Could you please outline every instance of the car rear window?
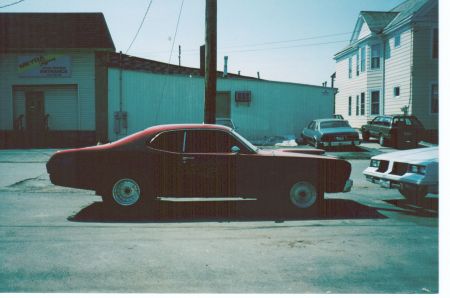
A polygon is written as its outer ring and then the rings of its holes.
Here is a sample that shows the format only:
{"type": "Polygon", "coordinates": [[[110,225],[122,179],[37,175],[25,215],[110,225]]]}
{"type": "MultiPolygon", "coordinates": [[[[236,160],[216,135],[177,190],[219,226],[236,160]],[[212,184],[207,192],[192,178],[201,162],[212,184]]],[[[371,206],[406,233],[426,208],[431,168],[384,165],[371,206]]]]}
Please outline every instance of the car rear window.
{"type": "Polygon", "coordinates": [[[350,127],[349,123],[346,121],[324,121],[326,122],[321,122],[320,126],[322,129],[327,128],[347,127],[350,127]]]}
{"type": "Polygon", "coordinates": [[[182,152],[183,148],[184,136],[184,131],[182,130],[180,131],[172,131],[164,132],[158,135],[150,142],[149,146],[155,149],[160,150],[174,152],[182,152]]]}

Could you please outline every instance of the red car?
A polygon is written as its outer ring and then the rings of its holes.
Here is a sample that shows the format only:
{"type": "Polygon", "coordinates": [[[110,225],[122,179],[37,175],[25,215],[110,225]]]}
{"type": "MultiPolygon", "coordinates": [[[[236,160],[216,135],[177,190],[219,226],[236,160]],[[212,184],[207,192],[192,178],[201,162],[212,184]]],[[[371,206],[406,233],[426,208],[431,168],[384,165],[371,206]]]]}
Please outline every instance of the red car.
{"type": "Polygon", "coordinates": [[[350,190],[352,182],[349,178],[352,166],[346,161],[330,157],[321,156],[322,150],[260,150],[229,127],[204,124],[187,124],[185,125],[167,125],[155,126],[108,144],[84,148],[59,151],[54,154],[47,163],[47,170],[53,184],[69,187],[94,190],[102,197],[105,203],[121,207],[127,207],[154,203],[163,198],[189,197],[202,198],[254,198],[281,205],[287,205],[303,209],[310,209],[323,199],[324,192],[345,192],[350,190]]]}

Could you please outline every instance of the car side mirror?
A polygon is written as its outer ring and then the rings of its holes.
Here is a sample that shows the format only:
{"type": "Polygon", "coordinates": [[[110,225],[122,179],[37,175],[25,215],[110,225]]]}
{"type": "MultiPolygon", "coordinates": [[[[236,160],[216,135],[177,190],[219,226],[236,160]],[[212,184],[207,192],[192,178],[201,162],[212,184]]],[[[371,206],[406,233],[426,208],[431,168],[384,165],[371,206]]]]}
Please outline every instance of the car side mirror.
{"type": "Polygon", "coordinates": [[[231,148],[231,152],[237,154],[240,152],[240,148],[237,146],[232,146],[231,148]]]}

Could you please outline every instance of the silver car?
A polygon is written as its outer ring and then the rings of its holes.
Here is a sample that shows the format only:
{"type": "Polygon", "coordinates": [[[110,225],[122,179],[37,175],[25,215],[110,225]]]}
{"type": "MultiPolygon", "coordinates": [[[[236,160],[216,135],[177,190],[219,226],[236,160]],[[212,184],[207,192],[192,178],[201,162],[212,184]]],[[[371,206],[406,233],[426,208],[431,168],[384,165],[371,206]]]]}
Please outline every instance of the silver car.
{"type": "Polygon", "coordinates": [[[311,144],[317,148],[350,145],[356,146],[360,144],[359,134],[358,131],[350,126],[347,120],[337,119],[318,119],[310,122],[307,127],[303,129],[302,134],[303,141],[311,144]]]}

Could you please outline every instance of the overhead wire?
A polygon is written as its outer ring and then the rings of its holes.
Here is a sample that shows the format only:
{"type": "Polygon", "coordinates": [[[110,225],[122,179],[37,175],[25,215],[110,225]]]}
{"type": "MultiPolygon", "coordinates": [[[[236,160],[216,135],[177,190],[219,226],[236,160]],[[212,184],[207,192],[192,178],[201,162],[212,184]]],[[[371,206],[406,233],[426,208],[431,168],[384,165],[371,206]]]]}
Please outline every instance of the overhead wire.
{"type": "MultiPolygon", "coordinates": [[[[173,52],[174,45],[175,43],[178,30],[181,16],[184,4],[184,0],[182,0],[181,6],[179,11],[177,20],[176,27],[172,43],[168,64],[170,64],[173,52]]],[[[163,86],[160,100],[158,102],[158,107],[159,108],[155,109],[156,113],[156,122],[158,122],[160,112],[161,104],[164,99],[169,76],[166,76],[163,86]]]]}
{"type": "Polygon", "coordinates": [[[25,1],[26,0],[20,0],[6,5],[0,6],[0,8],[4,8],[18,4],[25,1]]]}
{"type": "Polygon", "coordinates": [[[128,48],[125,53],[127,54],[134,43],[136,39],[139,34],[142,27],[146,18],[150,8],[153,1],[154,0],[150,0],[145,13],[143,18],[135,35],[128,48]]]}
{"type": "MultiPolygon", "coordinates": [[[[237,49],[230,52],[232,52],[260,51],[268,49],[268,50],[273,49],[293,48],[298,47],[319,45],[328,44],[339,43],[349,41],[347,40],[342,40],[325,42],[308,44],[302,44],[285,46],[272,48],[248,49],[240,49],[238,48],[255,47],[261,45],[284,43],[299,41],[303,41],[316,39],[320,39],[348,34],[349,32],[340,33],[325,35],[302,38],[292,39],[288,40],[274,41],[242,45],[228,46],[218,48],[218,51],[223,51],[227,49],[231,49],[235,48],[237,49]]],[[[151,51],[147,52],[141,52],[139,53],[150,54],[164,53],[168,51],[151,51]]],[[[187,53],[191,52],[194,53],[198,53],[199,49],[186,49],[182,52],[187,53]]]]}

